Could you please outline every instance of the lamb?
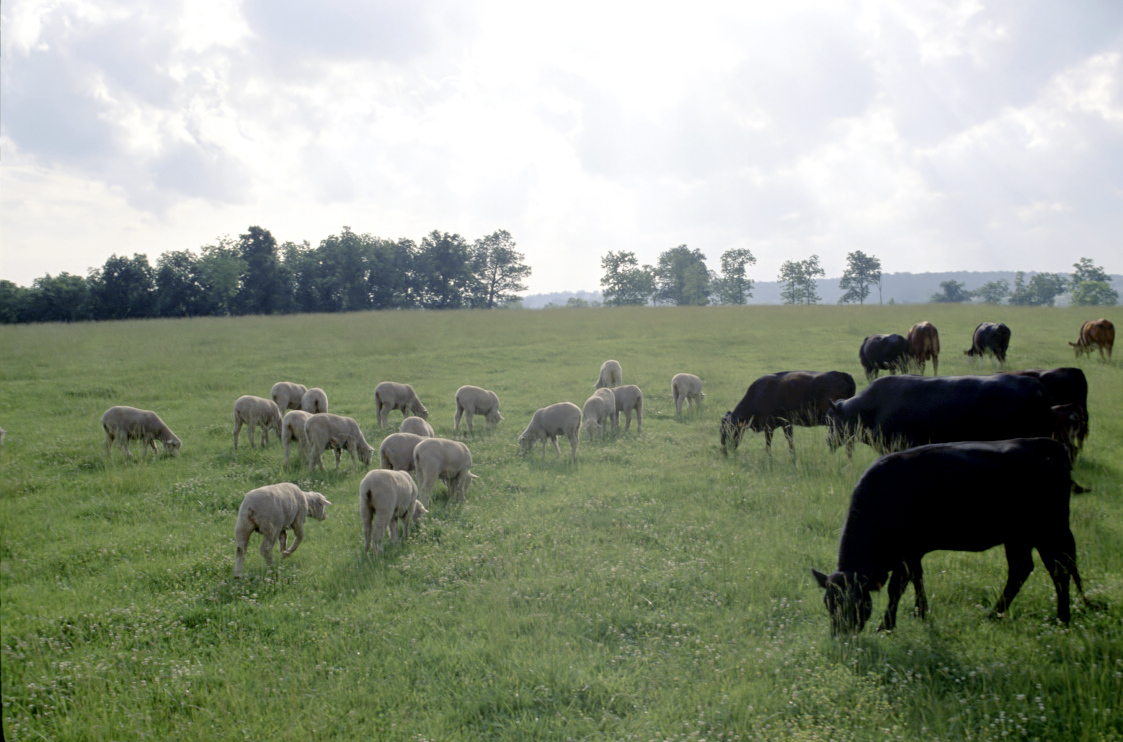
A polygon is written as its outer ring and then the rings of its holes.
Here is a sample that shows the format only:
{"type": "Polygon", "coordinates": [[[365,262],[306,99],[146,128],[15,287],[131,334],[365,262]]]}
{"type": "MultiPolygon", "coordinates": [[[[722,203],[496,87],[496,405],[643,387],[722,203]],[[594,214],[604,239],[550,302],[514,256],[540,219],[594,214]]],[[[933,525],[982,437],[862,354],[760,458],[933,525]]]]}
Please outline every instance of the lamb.
{"type": "Polygon", "coordinates": [[[593,440],[596,435],[603,435],[605,431],[605,422],[610,421],[616,424],[616,409],[615,396],[610,389],[604,388],[598,390],[585,401],[582,411],[583,427],[589,440],[593,440]]]}
{"type": "Polygon", "coordinates": [[[434,431],[431,425],[425,420],[415,415],[404,418],[399,428],[399,432],[406,433],[412,433],[420,436],[429,437],[435,437],[434,431]]]}
{"type": "Polygon", "coordinates": [[[412,386],[388,381],[384,381],[377,385],[374,393],[376,405],[376,412],[378,427],[386,426],[389,412],[393,410],[401,410],[404,416],[415,415],[425,420],[428,418],[428,411],[420,401],[412,386]]]}
{"type": "Polygon", "coordinates": [[[617,360],[607,360],[602,364],[598,381],[595,386],[595,389],[616,387],[621,385],[623,380],[621,366],[617,360]]]}
{"type": "Polygon", "coordinates": [[[328,401],[326,393],[320,388],[312,388],[305,392],[301,400],[300,409],[311,414],[324,413],[328,412],[328,401]]]}
{"type": "Polygon", "coordinates": [[[290,382],[278,382],[272,387],[271,394],[271,398],[281,411],[294,410],[300,410],[303,396],[307,392],[307,388],[301,384],[290,382]]]}
{"type": "Polygon", "coordinates": [[[338,470],[342,451],[346,450],[351,454],[353,465],[360,458],[365,465],[370,465],[373,458],[374,449],[367,443],[357,423],[353,418],[327,413],[310,415],[305,424],[305,432],[307,449],[312,470],[318,466],[323,469],[322,454],[329,446],[335,451],[336,461],[336,469],[338,470]]]}
{"type": "Polygon", "coordinates": [[[501,415],[499,409],[500,404],[498,396],[492,391],[469,385],[459,387],[455,395],[456,411],[454,422],[454,430],[458,430],[462,414],[466,416],[466,420],[468,431],[473,433],[473,415],[478,414],[485,415],[487,425],[495,426],[504,419],[501,415]]]}
{"type": "Polygon", "coordinates": [[[679,373],[674,376],[671,383],[672,395],[676,409],[676,414],[681,416],[684,401],[688,403],[689,408],[693,410],[695,406],[700,407],[705,395],[702,391],[702,382],[700,378],[694,375],[686,373],[679,373]]]}
{"type": "Polygon", "coordinates": [[[302,461],[307,462],[308,457],[307,450],[307,439],[305,433],[305,426],[307,421],[312,415],[301,410],[289,410],[282,419],[281,430],[281,438],[284,454],[284,466],[288,467],[290,458],[290,442],[295,439],[302,461]]]}
{"type": "Polygon", "coordinates": [[[363,528],[365,551],[370,552],[373,546],[375,553],[381,553],[383,536],[389,526],[392,543],[398,543],[398,524],[402,524],[403,538],[408,538],[411,525],[419,523],[423,515],[429,511],[417,499],[418,489],[412,478],[404,471],[370,470],[359,485],[360,511],[363,528]]]}
{"type": "Polygon", "coordinates": [[[633,410],[636,416],[637,428],[637,434],[641,433],[643,402],[643,395],[638,386],[633,385],[617,386],[612,389],[616,400],[616,421],[622,411],[626,418],[625,433],[630,427],[633,410]]]}
{"type": "Polygon", "coordinates": [[[333,504],[320,493],[303,491],[297,485],[289,483],[279,483],[261,487],[248,492],[244,497],[240,507],[235,530],[236,543],[234,577],[241,577],[246,550],[251,533],[257,532],[262,534],[263,540],[260,550],[269,568],[273,567],[272,550],[278,539],[282,550],[282,558],[286,558],[296,551],[304,536],[304,524],[308,515],[319,521],[326,519],[326,506],[333,504]],[[294,532],[295,538],[291,548],[286,548],[288,528],[294,532]]]}
{"type": "Polygon", "coordinates": [[[542,440],[542,448],[544,456],[547,439],[553,442],[558,456],[560,457],[560,448],[557,441],[557,435],[565,435],[570,443],[573,462],[575,462],[582,416],[580,408],[569,402],[561,402],[539,409],[535,412],[529,425],[517,438],[522,452],[528,451],[538,440],[542,440]]]}
{"type": "Polygon", "coordinates": [[[237,451],[240,431],[244,423],[249,429],[248,435],[250,440],[251,448],[255,447],[254,435],[256,427],[260,425],[262,432],[262,447],[267,446],[269,433],[272,428],[276,433],[279,441],[281,438],[281,428],[282,418],[278,405],[271,400],[249,395],[243,395],[237,399],[234,405],[234,426],[233,433],[235,454],[237,451]]]}
{"type": "Polygon", "coordinates": [[[182,445],[181,441],[155,412],[140,409],[128,406],[114,406],[107,410],[101,418],[101,424],[106,436],[104,444],[106,455],[110,454],[112,445],[115,440],[120,439],[127,458],[131,456],[128,445],[130,439],[142,440],[142,455],[147,457],[149,446],[156,453],[155,441],[160,441],[164,446],[166,453],[171,456],[177,456],[182,445]]]}
{"type": "Polygon", "coordinates": [[[425,438],[416,444],[413,455],[415,468],[419,481],[419,493],[418,498],[423,505],[428,508],[433,487],[438,477],[446,482],[450,501],[463,502],[465,498],[472,479],[480,478],[470,472],[472,464],[472,456],[467,446],[461,442],[438,438],[425,438]]]}
{"type": "Polygon", "coordinates": [[[411,433],[404,433],[400,432],[388,435],[383,441],[379,450],[380,467],[386,469],[409,472],[414,470],[413,452],[419,442],[431,436],[423,436],[411,433]]]}

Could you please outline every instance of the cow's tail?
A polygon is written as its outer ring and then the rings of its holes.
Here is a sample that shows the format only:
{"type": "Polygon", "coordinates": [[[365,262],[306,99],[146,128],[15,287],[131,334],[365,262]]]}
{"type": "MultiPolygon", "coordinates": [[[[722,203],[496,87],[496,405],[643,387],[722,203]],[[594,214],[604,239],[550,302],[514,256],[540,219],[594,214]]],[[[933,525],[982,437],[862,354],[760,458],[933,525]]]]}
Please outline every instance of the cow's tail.
{"type": "Polygon", "coordinates": [[[1080,485],[1077,482],[1073,481],[1071,483],[1071,489],[1072,493],[1077,494],[1083,494],[1091,492],[1092,490],[1091,488],[1087,488],[1080,485]]]}

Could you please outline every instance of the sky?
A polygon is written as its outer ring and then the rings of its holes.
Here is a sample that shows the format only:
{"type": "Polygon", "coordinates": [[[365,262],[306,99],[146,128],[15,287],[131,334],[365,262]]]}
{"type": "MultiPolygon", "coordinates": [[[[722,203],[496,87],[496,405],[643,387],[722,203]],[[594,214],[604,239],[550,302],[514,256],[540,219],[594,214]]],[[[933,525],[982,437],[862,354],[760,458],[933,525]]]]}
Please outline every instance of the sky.
{"type": "Polygon", "coordinates": [[[782,262],[818,255],[828,277],[842,275],[848,253],[858,250],[879,257],[884,272],[1024,270],[1069,273],[1080,256],[1123,274],[1123,2],[1110,0],[813,0],[662,3],[571,0],[552,4],[510,0],[189,0],[5,0],[0,8],[0,277],[24,286],[46,274],[83,274],[111,256],[194,250],[261,225],[279,241],[317,243],[347,226],[357,233],[419,241],[432,230],[457,233],[470,241],[505,228],[531,268],[529,293],[598,289],[606,252],[629,250],[645,265],[682,243],[703,253],[715,271],[725,250],[747,247],[757,259],[749,278],[776,281],[782,262]]]}

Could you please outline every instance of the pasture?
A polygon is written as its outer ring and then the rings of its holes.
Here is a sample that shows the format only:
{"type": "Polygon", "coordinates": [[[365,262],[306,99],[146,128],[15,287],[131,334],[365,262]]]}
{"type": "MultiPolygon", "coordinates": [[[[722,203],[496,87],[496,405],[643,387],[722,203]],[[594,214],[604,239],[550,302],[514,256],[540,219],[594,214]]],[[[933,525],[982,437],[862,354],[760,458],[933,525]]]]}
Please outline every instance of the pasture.
{"type": "MultiPolygon", "coordinates": [[[[751,740],[1110,740],[1123,739],[1123,366],[1086,356],[1075,361],[1071,347],[1082,321],[1102,315],[1123,324],[1123,310],[921,305],[888,307],[734,307],[466,312],[400,312],[0,327],[0,423],[9,433],[0,453],[0,657],[5,739],[751,740]],[[768,460],[762,435],[746,434],[737,452],[723,458],[718,443],[719,420],[758,375],[783,370],[842,370],[867,386],[856,353],[866,334],[904,332],[924,318],[940,329],[942,375],[991,372],[993,360],[971,363],[962,355],[979,320],[1002,321],[1013,329],[1008,368],[1081,367],[1089,377],[1091,434],[1073,477],[1092,492],[1072,497],[1072,525],[1091,609],[1076,600],[1070,626],[1056,623],[1053,586],[1039,562],[1005,619],[985,619],[1006,577],[1004,552],[931,554],[924,560],[930,612],[923,622],[911,617],[912,591],[906,592],[896,632],[834,640],[811,567],[832,571],[851,489],[875,454],[859,445],[852,461],[826,447],[826,428],[797,428],[794,463],[779,432],[768,460]],[[284,468],[275,436],[266,449],[232,448],[232,402],[243,393],[263,396],[281,379],[324,388],[333,412],[354,417],[374,448],[402,421],[377,430],[372,389],[383,380],[413,384],[439,437],[452,437],[455,389],[470,383],[498,393],[505,422],[456,437],[470,446],[477,476],[465,504],[449,504],[439,483],[421,532],[375,559],[363,555],[357,489],[367,468],[344,459],[339,472],[284,468]],[[645,394],[643,430],[580,445],[575,466],[549,449],[520,457],[515,440],[536,409],[563,400],[583,405],[609,357],[645,394]],[[280,480],[321,492],[333,502],[323,523],[309,520],[301,549],[270,573],[251,539],[243,580],[232,579],[236,511],[247,490],[280,480]],[[133,462],[102,454],[101,413],[119,403],[157,411],[184,443],[180,457],[133,462]],[[702,411],[675,417],[669,382],[678,371],[701,376],[706,396],[702,411]]],[[[875,594],[875,625],[885,605],[884,591],[875,594]]]]}

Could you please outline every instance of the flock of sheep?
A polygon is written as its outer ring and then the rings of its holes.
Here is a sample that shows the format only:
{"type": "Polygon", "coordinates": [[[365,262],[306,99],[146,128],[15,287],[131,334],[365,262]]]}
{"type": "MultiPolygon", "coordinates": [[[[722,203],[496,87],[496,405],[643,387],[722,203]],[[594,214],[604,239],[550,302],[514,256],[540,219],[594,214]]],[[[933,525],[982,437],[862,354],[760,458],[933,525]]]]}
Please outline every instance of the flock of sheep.
{"type": "MultiPolygon", "coordinates": [[[[379,449],[379,468],[368,471],[358,488],[365,550],[380,552],[386,531],[395,543],[426,515],[437,478],[445,482],[450,502],[463,502],[473,479],[471,451],[463,442],[436,437],[427,420],[429,414],[411,385],[384,380],[374,390],[378,428],[387,427],[389,412],[401,411],[404,418],[398,431],[385,437],[379,449]]],[[[337,470],[344,450],[350,453],[353,464],[371,465],[374,453],[354,418],[329,413],[325,390],[288,382],[274,384],[270,399],[249,395],[240,396],[234,403],[233,447],[236,454],[242,429],[246,427],[251,447],[255,448],[259,427],[264,448],[272,430],[282,444],[285,468],[289,466],[291,445],[295,441],[302,461],[313,470],[324,469],[321,456],[329,448],[335,452],[337,470]]],[[[568,439],[574,462],[582,429],[590,440],[618,428],[621,413],[628,431],[634,414],[638,433],[642,430],[643,394],[637,385],[623,385],[622,368],[615,359],[604,362],[594,392],[581,407],[565,401],[538,409],[517,439],[523,454],[541,441],[543,454],[549,440],[560,458],[559,435],[568,439]]],[[[235,528],[235,577],[241,576],[250,535],[262,534],[261,553],[267,565],[273,567],[272,550],[279,541],[284,559],[293,553],[303,539],[306,518],[324,520],[329,501],[319,492],[304,491],[289,482],[255,488],[243,497],[235,528]],[[289,529],[296,536],[290,547],[286,541],[289,529]]],[[[101,416],[107,457],[116,441],[130,457],[129,440],[140,440],[144,456],[160,442],[169,456],[178,455],[182,442],[155,412],[116,405],[101,416]]],[[[492,427],[502,421],[499,397],[492,391],[466,384],[456,391],[455,431],[463,418],[470,433],[478,414],[492,427]]],[[[691,410],[705,398],[699,377],[682,372],[672,378],[672,394],[678,415],[686,404],[691,410]]]]}

